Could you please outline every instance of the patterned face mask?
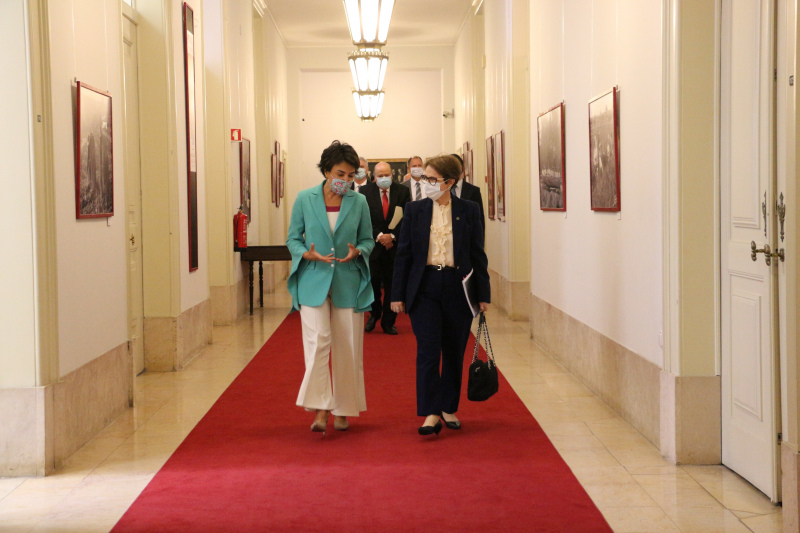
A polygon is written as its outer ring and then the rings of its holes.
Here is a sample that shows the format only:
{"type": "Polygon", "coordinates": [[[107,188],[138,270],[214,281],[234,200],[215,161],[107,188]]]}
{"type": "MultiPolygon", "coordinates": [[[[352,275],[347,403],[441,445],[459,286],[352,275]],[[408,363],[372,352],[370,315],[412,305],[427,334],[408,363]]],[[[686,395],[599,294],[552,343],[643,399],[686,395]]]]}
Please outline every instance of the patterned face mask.
{"type": "Polygon", "coordinates": [[[346,180],[339,178],[331,178],[330,189],[336,194],[340,196],[344,196],[349,188],[351,183],[346,180]]]}

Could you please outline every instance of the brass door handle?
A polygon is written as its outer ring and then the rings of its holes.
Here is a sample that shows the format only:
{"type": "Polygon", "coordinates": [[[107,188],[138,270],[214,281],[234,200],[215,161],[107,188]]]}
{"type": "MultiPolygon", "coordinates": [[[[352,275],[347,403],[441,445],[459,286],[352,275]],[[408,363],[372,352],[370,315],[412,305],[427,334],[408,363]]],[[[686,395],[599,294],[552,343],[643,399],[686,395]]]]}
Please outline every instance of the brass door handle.
{"type": "Polygon", "coordinates": [[[135,245],[135,236],[133,233],[130,238],[131,245],[135,245]]]}
{"type": "Polygon", "coordinates": [[[754,241],[751,241],[751,258],[754,263],[757,259],[757,253],[764,253],[766,263],[768,266],[771,265],[773,257],[779,258],[781,262],[785,262],[785,255],[783,247],[779,249],[775,252],[772,252],[770,246],[767,244],[765,244],[763,249],[757,249],[757,246],[754,241]]]}

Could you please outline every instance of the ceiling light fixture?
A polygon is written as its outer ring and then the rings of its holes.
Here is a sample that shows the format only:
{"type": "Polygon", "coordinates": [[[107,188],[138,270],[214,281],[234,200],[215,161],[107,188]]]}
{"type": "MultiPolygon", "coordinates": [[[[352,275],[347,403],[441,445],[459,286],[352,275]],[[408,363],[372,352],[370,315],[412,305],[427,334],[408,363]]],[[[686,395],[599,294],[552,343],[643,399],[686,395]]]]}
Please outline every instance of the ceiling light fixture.
{"type": "Polygon", "coordinates": [[[358,116],[364,121],[373,121],[381,112],[384,98],[383,85],[388,65],[388,54],[381,49],[386,44],[391,17],[395,0],[343,0],[348,25],[353,43],[358,47],[356,51],[349,53],[349,63],[354,83],[353,95],[358,116]]]}

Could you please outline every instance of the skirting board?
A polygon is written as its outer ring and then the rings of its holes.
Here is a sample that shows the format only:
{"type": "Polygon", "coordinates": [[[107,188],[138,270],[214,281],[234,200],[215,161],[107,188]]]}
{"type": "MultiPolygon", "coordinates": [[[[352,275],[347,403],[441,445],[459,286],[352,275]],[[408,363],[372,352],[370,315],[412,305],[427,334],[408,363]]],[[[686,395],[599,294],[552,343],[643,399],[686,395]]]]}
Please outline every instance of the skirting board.
{"type": "Polygon", "coordinates": [[[179,371],[206,346],[212,342],[212,307],[211,300],[207,299],[182,313],[177,317],[145,317],[144,322],[145,354],[145,371],[179,371]]]}
{"type": "Polygon", "coordinates": [[[126,342],[64,376],[56,383],[43,387],[0,390],[0,412],[4,413],[0,431],[0,449],[5,450],[0,456],[0,476],[43,476],[61,466],[65,460],[103,429],[132,404],[133,392],[133,364],[126,342]]]}
{"type": "Polygon", "coordinates": [[[655,445],[660,447],[660,377],[661,369],[657,366],[534,295],[530,295],[530,327],[532,339],[596,394],[655,445]]]}
{"type": "Polygon", "coordinates": [[[518,281],[516,282],[508,280],[496,271],[489,269],[492,304],[505,311],[508,316],[511,320],[527,320],[530,306],[530,283],[526,281],[522,282],[518,281]]]}
{"type": "Polygon", "coordinates": [[[783,532],[789,532],[796,533],[800,532],[800,457],[797,450],[787,442],[782,442],[781,447],[782,479],[783,532]]]}

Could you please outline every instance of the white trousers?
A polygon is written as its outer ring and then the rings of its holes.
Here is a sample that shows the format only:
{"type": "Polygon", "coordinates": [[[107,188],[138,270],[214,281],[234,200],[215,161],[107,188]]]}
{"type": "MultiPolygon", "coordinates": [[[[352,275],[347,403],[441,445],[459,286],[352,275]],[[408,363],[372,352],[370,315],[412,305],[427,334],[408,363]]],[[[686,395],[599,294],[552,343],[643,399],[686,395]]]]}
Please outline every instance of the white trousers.
{"type": "Polygon", "coordinates": [[[352,308],[335,308],[329,296],[321,306],[313,307],[302,305],[300,309],[306,369],[296,404],[310,410],[329,410],[338,416],[357,416],[366,409],[363,362],[364,313],[354,313],[352,308]]]}

